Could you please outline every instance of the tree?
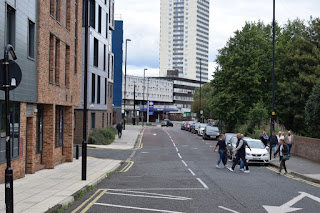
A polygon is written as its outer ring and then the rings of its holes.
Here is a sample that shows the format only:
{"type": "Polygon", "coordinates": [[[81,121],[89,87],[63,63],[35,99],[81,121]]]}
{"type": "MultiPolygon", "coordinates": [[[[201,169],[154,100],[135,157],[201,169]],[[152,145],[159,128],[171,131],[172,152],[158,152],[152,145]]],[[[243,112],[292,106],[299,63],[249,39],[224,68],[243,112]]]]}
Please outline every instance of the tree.
{"type": "Polygon", "coordinates": [[[208,95],[212,92],[212,88],[210,84],[208,82],[201,87],[201,109],[200,108],[200,88],[196,88],[194,93],[193,95],[193,99],[194,101],[191,107],[191,111],[194,113],[197,113],[198,117],[200,114],[200,110],[203,110],[204,111],[203,116],[206,118],[211,118],[211,116],[212,116],[208,107],[207,106],[207,99],[208,95]]]}
{"type": "Polygon", "coordinates": [[[308,126],[309,131],[313,134],[311,135],[318,138],[320,138],[320,104],[319,106],[320,100],[320,80],[318,80],[318,82],[314,87],[310,96],[306,104],[305,111],[305,119],[308,126]]]}

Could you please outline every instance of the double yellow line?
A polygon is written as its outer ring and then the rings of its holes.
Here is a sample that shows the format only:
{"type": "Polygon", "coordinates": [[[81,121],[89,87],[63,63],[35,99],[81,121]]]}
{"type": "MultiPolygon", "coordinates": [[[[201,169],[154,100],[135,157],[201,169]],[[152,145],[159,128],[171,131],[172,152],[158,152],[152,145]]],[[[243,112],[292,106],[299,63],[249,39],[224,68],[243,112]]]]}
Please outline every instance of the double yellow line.
{"type": "Polygon", "coordinates": [[[107,189],[98,189],[92,196],[85,201],[79,206],[74,210],[70,213],[75,213],[79,211],[82,207],[83,208],[81,212],[80,210],[80,213],[84,213],[88,211],[92,206],[95,203],[107,192],[107,189]],[[85,205],[88,203],[88,204],[86,207],[85,205]],[[88,201],[93,200],[90,202],[88,201]]]}
{"type": "Polygon", "coordinates": [[[132,161],[127,161],[126,160],[127,164],[124,168],[119,171],[120,172],[126,172],[133,166],[134,162],[132,161]]]}
{"type": "Polygon", "coordinates": [[[144,128],[140,137],[139,146],[138,144],[138,149],[142,149],[143,147],[143,145],[142,140],[145,129],[144,128]]]}
{"type": "MultiPolygon", "coordinates": [[[[294,177],[293,175],[287,174],[280,174],[282,175],[293,180],[294,180],[305,183],[309,185],[310,185],[320,188],[320,184],[315,183],[307,180],[305,180],[301,178],[294,177]]],[[[280,171],[276,168],[270,167],[268,167],[266,168],[277,173],[280,171]]]]}

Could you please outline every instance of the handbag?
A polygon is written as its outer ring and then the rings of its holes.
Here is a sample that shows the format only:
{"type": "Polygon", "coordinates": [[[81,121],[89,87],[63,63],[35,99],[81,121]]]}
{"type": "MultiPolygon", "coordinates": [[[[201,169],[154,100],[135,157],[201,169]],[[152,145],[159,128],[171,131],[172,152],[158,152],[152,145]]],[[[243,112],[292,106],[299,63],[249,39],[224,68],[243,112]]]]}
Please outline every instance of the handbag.
{"type": "Polygon", "coordinates": [[[289,155],[284,155],[282,159],[285,160],[289,160],[290,159],[289,155]]]}

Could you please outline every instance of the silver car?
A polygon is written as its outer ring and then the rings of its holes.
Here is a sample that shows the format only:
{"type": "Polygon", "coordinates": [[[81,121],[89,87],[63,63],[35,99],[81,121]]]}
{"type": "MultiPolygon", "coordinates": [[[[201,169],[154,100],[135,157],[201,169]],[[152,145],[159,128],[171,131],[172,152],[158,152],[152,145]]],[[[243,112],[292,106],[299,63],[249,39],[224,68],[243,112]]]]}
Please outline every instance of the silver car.
{"type": "Polygon", "coordinates": [[[219,137],[220,133],[219,128],[215,126],[206,126],[204,131],[203,134],[203,138],[204,140],[213,138],[216,139],[219,137]]]}

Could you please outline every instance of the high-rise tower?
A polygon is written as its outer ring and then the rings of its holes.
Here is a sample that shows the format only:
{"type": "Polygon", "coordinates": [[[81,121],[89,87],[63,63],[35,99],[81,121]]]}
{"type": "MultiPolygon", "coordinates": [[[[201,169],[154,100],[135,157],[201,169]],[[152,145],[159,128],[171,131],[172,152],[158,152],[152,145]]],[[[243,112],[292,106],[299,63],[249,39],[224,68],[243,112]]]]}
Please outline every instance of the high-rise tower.
{"type": "Polygon", "coordinates": [[[201,81],[208,81],[208,67],[209,45],[209,0],[161,0],[161,17],[160,48],[160,76],[163,77],[167,76],[167,70],[178,70],[178,76],[184,78],[196,80],[200,80],[200,60],[201,62],[201,81]]]}

